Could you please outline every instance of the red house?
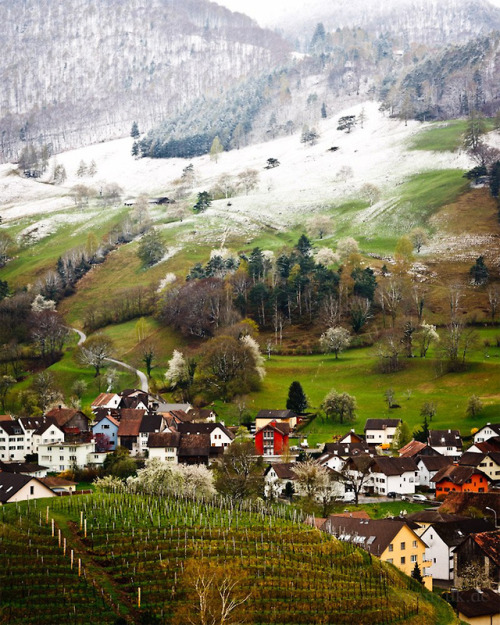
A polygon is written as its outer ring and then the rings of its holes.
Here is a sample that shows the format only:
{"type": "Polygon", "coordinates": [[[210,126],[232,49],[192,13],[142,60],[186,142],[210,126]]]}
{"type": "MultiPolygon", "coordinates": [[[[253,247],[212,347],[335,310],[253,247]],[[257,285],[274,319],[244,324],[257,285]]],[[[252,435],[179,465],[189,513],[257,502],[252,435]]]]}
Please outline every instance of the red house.
{"type": "Polygon", "coordinates": [[[451,492],[467,492],[484,493],[488,492],[488,485],[491,480],[487,475],[473,467],[463,466],[452,465],[444,467],[433,476],[430,481],[436,483],[436,498],[441,498],[451,492]]]}
{"type": "Polygon", "coordinates": [[[288,446],[290,427],[287,423],[279,423],[274,420],[256,432],[255,437],[255,442],[257,453],[261,455],[269,456],[273,456],[281,455],[288,446]]]}

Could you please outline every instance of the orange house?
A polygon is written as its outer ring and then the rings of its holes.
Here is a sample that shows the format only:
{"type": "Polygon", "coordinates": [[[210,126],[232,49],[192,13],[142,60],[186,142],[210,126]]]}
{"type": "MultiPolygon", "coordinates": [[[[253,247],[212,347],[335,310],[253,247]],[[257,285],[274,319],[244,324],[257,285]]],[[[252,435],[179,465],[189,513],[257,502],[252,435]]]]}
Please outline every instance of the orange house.
{"type": "Polygon", "coordinates": [[[488,492],[488,487],[491,480],[487,475],[473,467],[465,466],[449,465],[451,466],[444,467],[433,476],[430,481],[435,482],[436,488],[436,498],[442,498],[450,492],[465,492],[484,493],[488,492]]]}

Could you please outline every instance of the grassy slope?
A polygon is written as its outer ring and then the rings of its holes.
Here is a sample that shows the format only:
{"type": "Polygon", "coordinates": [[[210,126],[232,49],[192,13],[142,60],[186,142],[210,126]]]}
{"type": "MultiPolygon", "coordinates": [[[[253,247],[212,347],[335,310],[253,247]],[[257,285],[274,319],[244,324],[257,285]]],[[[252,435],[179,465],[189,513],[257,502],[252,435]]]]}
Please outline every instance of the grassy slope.
{"type": "Polygon", "coordinates": [[[245,608],[250,623],[285,623],[292,625],[307,623],[350,623],[354,621],[377,623],[397,622],[409,625],[451,625],[457,622],[450,607],[391,566],[383,564],[359,550],[338,542],[317,530],[283,519],[247,513],[208,504],[194,506],[188,502],[133,496],[94,496],[44,500],[3,508],[0,520],[0,579],[2,586],[2,605],[0,612],[11,624],[69,622],[79,625],[114,622],[113,615],[125,615],[129,623],[156,622],[166,625],[179,621],[176,610],[191,603],[182,566],[196,557],[197,568],[209,563],[240,567],[239,583],[251,593],[245,608]],[[66,558],[58,546],[57,534],[51,538],[50,523],[44,522],[48,513],[67,542],[66,558]],[[82,562],[85,575],[78,578],[77,567],[70,568],[71,549],[82,562]],[[88,538],[79,527],[81,511],[88,522],[88,538]],[[142,589],[141,610],[137,606],[137,587],[142,589]],[[44,565],[26,572],[33,562],[41,563],[41,557],[44,565]],[[28,530],[31,552],[26,554],[28,530]],[[18,600],[28,592],[31,601],[18,600]],[[417,595],[421,607],[416,614],[417,595]]]}
{"type": "MultiPolygon", "coordinates": [[[[333,356],[318,355],[302,356],[273,356],[266,363],[267,376],[263,382],[261,391],[250,395],[247,400],[247,406],[253,415],[260,409],[285,407],[289,387],[292,381],[299,379],[309,400],[311,409],[317,409],[328,391],[333,388],[341,392],[347,392],[355,396],[358,404],[358,417],[353,427],[361,431],[367,418],[402,418],[409,424],[411,429],[418,429],[422,421],[419,410],[425,401],[434,401],[437,405],[437,414],[431,425],[434,429],[460,428],[467,435],[471,428],[497,419],[500,407],[500,395],[497,382],[500,377],[500,348],[491,345],[486,351],[481,349],[474,352],[469,369],[465,372],[443,374],[439,372],[437,361],[432,353],[425,359],[416,358],[410,361],[406,369],[394,374],[381,374],[376,371],[377,360],[375,348],[365,348],[351,349],[336,360],[333,356]],[[473,393],[481,397],[485,407],[479,416],[473,419],[464,417],[468,399],[473,393]],[[383,391],[391,387],[395,392],[395,401],[402,407],[388,410],[383,391]]],[[[354,424],[337,424],[317,418],[305,431],[311,445],[328,440],[334,435],[348,431],[354,424]]],[[[234,422],[236,414],[233,406],[217,402],[217,412],[229,422],[234,422]]],[[[494,329],[484,333],[485,338],[494,335],[494,329]]]]}

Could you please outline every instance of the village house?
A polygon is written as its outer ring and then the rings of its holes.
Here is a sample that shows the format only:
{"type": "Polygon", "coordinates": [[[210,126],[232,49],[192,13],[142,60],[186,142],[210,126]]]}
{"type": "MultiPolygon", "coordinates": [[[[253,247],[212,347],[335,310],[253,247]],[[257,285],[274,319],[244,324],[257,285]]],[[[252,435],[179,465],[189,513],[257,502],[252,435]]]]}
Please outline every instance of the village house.
{"type": "Polygon", "coordinates": [[[391,492],[403,495],[410,495],[415,493],[415,486],[417,475],[417,466],[412,458],[403,458],[379,456],[374,458],[374,462],[370,469],[372,476],[373,491],[377,494],[386,495],[391,492]]]}
{"type": "Polygon", "coordinates": [[[105,436],[109,441],[109,451],[115,450],[118,444],[118,439],[119,421],[109,413],[95,420],[92,426],[92,430],[94,438],[97,436],[105,436]]]}
{"type": "Polygon", "coordinates": [[[59,477],[55,476],[49,476],[40,479],[41,482],[55,493],[72,493],[76,492],[77,481],[76,482],[59,477]]]}
{"type": "MultiPolygon", "coordinates": [[[[95,442],[80,443],[65,442],[63,443],[50,443],[40,444],[39,449],[39,462],[48,467],[49,471],[57,473],[73,469],[74,467],[83,468],[89,464],[96,464],[95,449],[95,442]]],[[[100,462],[104,461],[104,453],[100,462]]]]}
{"type": "Polygon", "coordinates": [[[188,436],[196,434],[208,434],[210,439],[210,446],[213,447],[226,448],[234,441],[234,434],[221,423],[177,423],[177,431],[183,436],[188,436]]]}
{"type": "Polygon", "coordinates": [[[417,477],[417,485],[428,488],[431,490],[435,490],[435,483],[431,481],[438,471],[453,464],[453,460],[451,457],[439,455],[435,455],[419,456],[416,460],[418,476],[417,477]]]}
{"type": "Polygon", "coordinates": [[[121,396],[116,393],[100,393],[97,397],[91,404],[91,409],[94,413],[100,410],[115,410],[119,408],[121,401],[121,396]]]}
{"type": "Polygon", "coordinates": [[[474,444],[485,442],[491,438],[496,437],[500,437],[500,424],[494,424],[488,423],[482,427],[474,434],[473,439],[474,444]]]}
{"type": "Polygon", "coordinates": [[[491,452],[483,453],[465,452],[459,460],[459,465],[473,467],[480,470],[490,478],[492,482],[500,480],[500,452],[491,452]]]}
{"type": "Polygon", "coordinates": [[[426,444],[419,441],[412,440],[405,446],[398,450],[399,457],[410,457],[415,459],[415,460],[419,457],[436,456],[440,456],[440,454],[426,444]]]}
{"type": "Polygon", "coordinates": [[[37,478],[19,473],[0,472],[0,505],[16,502],[56,496],[51,489],[46,486],[37,478]]]}
{"type": "Polygon", "coordinates": [[[401,419],[368,419],[365,424],[364,432],[366,443],[387,448],[392,444],[396,431],[401,422],[401,419]]]}
{"type": "Polygon", "coordinates": [[[26,475],[33,477],[39,478],[46,477],[48,468],[40,465],[36,463],[16,463],[5,463],[0,460],[0,472],[20,473],[26,475]]]}
{"type": "Polygon", "coordinates": [[[500,452],[500,436],[494,436],[483,442],[475,443],[468,448],[467,452],[472,453],[481,453],[485,454],[491,452],[500,452]]]}
{"type": "Polygon", "coordinates": [[[54,420],[59,428],[67,435],[77,436],[85,432],[89,432],[89,419],[82,411],[72,408],[63,408],[60,404],[59,406],[48,411],[45,416],[54,420]]]}
{"type": "Polygon", "coordinates": [[[447,581],[454,581],[454,553],[455,549],[469,534],[479,532],[494,530],[494,526],[489,520],[468,518],[468,519],[449,522],[438,522],[433,524],[421,533],[419,532],[422,539],[427,544],[426,557],[431,563],[428,569],[434,580],[447,581]]]}
{"type": "Polygon", "coordinates": [[[430,479],[431,483],[435,483],[436,489],[436,498],[440,498],[453,491],[462,492],[473,492],[484,493],[488,491],[488,485],[491,480],[487,475],[473,467],[464,466],[450,465],[449,467],[445,467],[439,471],[430,479]]]}
{"type": "Polygon", "coordinates": [[[385,562],[391,563],[406,574],[410,576],[417,563],[423,576],[426,588],[432,590],[432,577],[426,572],[430,564],[425,556],[426,544],[406,521],[401,519],[386,519],[372,520],[332,516],[326,520],[321,529],[335,536],[342,541],[349,542],[361,548],[378,557],[385,562]]]}
{"type": "Polygon", "coordinates": [[[414,530],[420,535],[429,527],[437,523],[444,523],[455,522],[469,519],[470,517],[463,515],[449,514],[445,512],[442,512],[438,509],[426,510],[420,510],[405,516],[406,520],[417,524],[419,527],[414,530]]]}
{"type": "Polygon", "coordinates": [[[148,442],[147,446],[149,451],[149,458],[154,459],[156,458],[163,462],[174,464],[178,464],[178,450],[180,443],[181,435],[177,432],[164,431],[160,433],[153,433],[149,434],[148,442]]]}
{"type": "Polygon", "coordinates": [[[139,409],[121,409],[121,416],[117,433],[118,441],[118,445],[129,450],[130,454],[135,456],[141,453],[141,442],[140,432],[142,420],[146,413],[146,409],[143,408],[139,409]]]}
{"type": "Polygon", "coordinates": [[[266,456],[280,456],[288,447],[290,427],[285,423],[279,423],[272,421],[255,433],[255,444],[257,453],[266,456]]]}
{"type": "Polygon", "coordinates": [[[471,625],[500,625],[500,595],[489,588],[474,589],[459,591],[453,591],[451,598],[451,603],[455,607],[458,617],[463,621],[471,625]]]}
{"type": "Polygon", "coordinates": [[[484,572],[485,576],[489,581],[489,586],[498,591],[500,584],[500,530],[469,534],[456,548],[454,555],[454,569],[455,585],[459,585],[463,578],[470,570],[471,565],[475,565],[477,569],[484,572]]]}
{"type": "Polygon", "coordinates": [[[297,415],[294,411],[286,409],[287,410],[261,410],[256,414],[255,427],[256,431],[260,430],[270,423],[272,422],[281,423],[285,423],[289,425],[290,431],[294,430],[299,422],[299,419],[297,415]]]}
{"type": "Polygon", "coordinates": [[[292,469],[297,465],[291,462],[289,463],[273,463],[269,465],[265,471],[264,478],[264,489],[266,497],[281,497],[288,496],[295,493],[296,487],[295,489],[296,476],[292,469]]]}
{"type": "Polygon", "coordinates": [[[25,433],[20,423],[15,420],[5,420],[0,422],[0,460],[18,462],[24,461],[27,452],[26,448],[25,433]]]}
{"type": "Polygon", "coordinates": [[[454,461],[458,461],[462,453],[462,440],[459,430],[430,430],[428,437],[428,445],[433,449],[442,455],[452,457],[454,461]]]}

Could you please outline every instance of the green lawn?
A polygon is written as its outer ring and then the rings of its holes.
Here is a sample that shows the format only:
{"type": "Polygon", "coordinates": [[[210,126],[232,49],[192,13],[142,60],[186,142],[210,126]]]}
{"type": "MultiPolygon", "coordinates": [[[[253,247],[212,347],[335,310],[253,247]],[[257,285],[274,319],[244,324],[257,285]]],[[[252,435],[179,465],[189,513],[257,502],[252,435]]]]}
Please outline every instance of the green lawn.
{"type": "MultiPolygon", "coordinates": [[[[485,351],[482,347],[472,354],[468,371],[443,374],[439,368],[439,362],[431,353],[427,359],[416,358],[405,362],[407,368],[394,374],[382,374],[376,371],[377,360],[375,348],[358,348],[349,350],[336,360],[333,356],[317,355],[273,356],[266,363],[267,374],[262,384],[262,390],[247,396],[247,408],[253,417],[261,409],[285,409],[288,388],[293,380],[300,381],[309,400],[312,411],[316,411],[327,393],[333,388],[340,392],[347,392],[355,397],[358,405],[357,420],[352,424],[337,424],[319,417],[313,420],[304,430],[310,445],[331,440],[333,435],[344,433],[353,427],[362,432],[366,418],[400,418],[406,421],[412,429],[418,429],[423,421],[420,412],[423,402],[432,401],[437,404],[437,413],[430,426],[435,429],[460,428],[463,434],[470,434],[470,429],[500,418],[500,348],[491,346],[485,351]],[[474,393],[483,400],[484,408],[478,417],[468,419],[465,415],[468,399],[474,393]],[[394,390],[396,403],[401,407],[389,410],[383,393],[390,387],[394,390]]],[[[237,411],[234,405],[216,402],[216,412],[229,423],[237,423],[237,411]]],[[[485,335],[491,334],[491,330],[486,330],[485,335]]]]}
{"type": "MultiPolygon", "coordinates": [[[[463,135],[467,126],[467,120],[462,119],[460,120],[453,120],[445,122],[436,122],[427,127],[417,134],[410,146],[410,149],[417,150],[440,151],[448,151],[453,152],[462,146],[463,135]]],[[[486,119],[487,131],[493,130],[493,119],[486,119]]]]}
{"type": "Polygon", "coordinates": [[[339,509],[339,511],[347,511],[351,512],[364,510],[373,519],[378,519],[385,518],[389,516],[399,516],[402,511],[405,511],[408,515],[425,509],[429,505],[405,501],[393,501],[389,502],[385,501],[381,501],[380,503],[359,504],[356,506],[353,504],[342,504],[339,509]]]}

